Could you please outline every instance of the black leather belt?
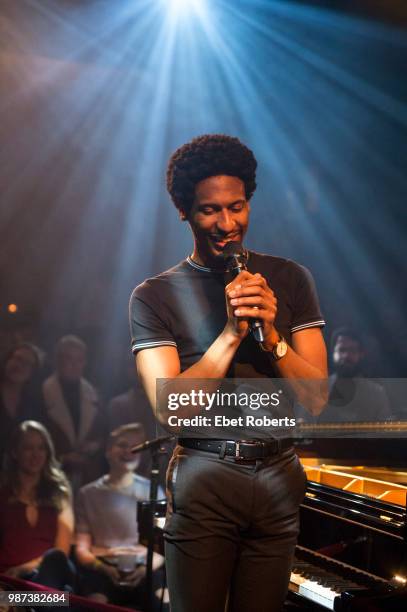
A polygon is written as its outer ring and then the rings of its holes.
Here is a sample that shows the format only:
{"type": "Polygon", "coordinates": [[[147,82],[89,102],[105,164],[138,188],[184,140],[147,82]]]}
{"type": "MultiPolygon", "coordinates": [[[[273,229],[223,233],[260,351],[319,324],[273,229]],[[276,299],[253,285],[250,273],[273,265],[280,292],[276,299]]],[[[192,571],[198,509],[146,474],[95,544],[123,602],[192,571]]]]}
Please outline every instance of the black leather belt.
{"type": "Polygon", "coordinates": [[[185,438],[179,438],[178,443],[184,447],[219,454],[220,459],[226,456],[234,457],[237,460],[257,460],[276,455],[293,446],[293,441],[291,438],[258,440],[241,440],[235,441],[207,439],[185,438]]]}

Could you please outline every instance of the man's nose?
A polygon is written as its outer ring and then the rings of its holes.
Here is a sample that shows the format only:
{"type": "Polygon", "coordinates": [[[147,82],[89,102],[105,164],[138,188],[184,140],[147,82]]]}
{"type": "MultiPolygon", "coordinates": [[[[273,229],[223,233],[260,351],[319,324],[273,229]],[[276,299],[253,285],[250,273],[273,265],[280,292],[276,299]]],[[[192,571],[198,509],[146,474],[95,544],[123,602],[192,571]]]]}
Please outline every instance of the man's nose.
{"type": "Polygon", "coordinates": [[[235,222],[232,213],[226,209],[225,209],[218,213],[217,224],[218,230],[226,234],[233,230],[235,226],[235,222]]]}

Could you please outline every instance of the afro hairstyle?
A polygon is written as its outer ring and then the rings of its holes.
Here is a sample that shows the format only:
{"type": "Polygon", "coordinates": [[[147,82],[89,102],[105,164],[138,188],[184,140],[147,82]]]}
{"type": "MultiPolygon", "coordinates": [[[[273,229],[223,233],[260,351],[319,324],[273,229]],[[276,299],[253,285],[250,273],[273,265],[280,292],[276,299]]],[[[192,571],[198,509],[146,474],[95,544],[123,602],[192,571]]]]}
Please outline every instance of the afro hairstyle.
{"type": "Polygon", "coordinates": [[[188,216],[194,201],[196,184],[202,180],[214,176],[227,175],[240,178],[244,183],[246,199],[250,200],[256,188],[256,172],[257,162],[252,151],[243,144],[238,138],[220,134],[209,134],[197,137],[177,149],[170,158],[167,171],[167,189],[175,206],[188,216]]]}

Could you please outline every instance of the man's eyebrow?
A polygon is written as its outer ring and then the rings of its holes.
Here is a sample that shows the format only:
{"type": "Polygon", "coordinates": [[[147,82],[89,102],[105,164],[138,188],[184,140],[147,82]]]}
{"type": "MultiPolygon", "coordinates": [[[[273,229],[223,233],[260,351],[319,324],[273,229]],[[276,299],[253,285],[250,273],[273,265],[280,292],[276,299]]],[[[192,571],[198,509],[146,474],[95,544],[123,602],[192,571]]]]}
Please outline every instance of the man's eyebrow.
{"type": "MultiPolygon", "coordinates": [[[[218,203],[214,202],[208,202],[201,202],[198,206],[198,208],[209,207],[218,207],[222,206],[218,203]]],[[[243,198],[241,198],[239,199],[234,201],[228,204],[228,206],[232,206],[236,204],[244,203],[247,201],[243,198]]]]}

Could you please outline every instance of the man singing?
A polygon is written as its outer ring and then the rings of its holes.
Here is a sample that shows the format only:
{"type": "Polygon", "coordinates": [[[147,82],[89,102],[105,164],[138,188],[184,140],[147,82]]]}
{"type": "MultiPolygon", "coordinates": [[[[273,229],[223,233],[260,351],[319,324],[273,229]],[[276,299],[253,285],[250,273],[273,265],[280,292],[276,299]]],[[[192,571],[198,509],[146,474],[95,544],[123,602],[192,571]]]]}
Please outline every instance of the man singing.
{"type": "MultiPolygon", "coordinates": [[[[324,393],[314,394],[304,380],[325,380],[327,376],[326,351],[321,329],[324,324],[311,275],[306,269],[290,260],[246,251],[247,268],[225,286],[225,247],[231,240],[242,244],[248,225],[251,199],[256,187],[255,175],[257,163],[252,152],[236,138],[215,134],[198,137],[178,149],[170,159],[167,174],[167,188],[182,220],[189,222],[194,238],[193,254],[178,265],[143,283],[134,290],[130,304],[132,346],[139,374],[152,406],[156,409],[156,378],[179,379],[266,378],[284,378],[302,405],[314,415],[320,414],[325,402],[324,393]],[[261,321],[265,340],[261,344],[254,339],[248,320],[261,321]]],[[[286,594],[298,529],[298,510],[305,491],[305,475],[289,439],[203,440],[181,437],[172,457],[167,474],[169,501],[165,531],[167,572],[172,612],[276,612],[281,610],[286,594]]]]}

